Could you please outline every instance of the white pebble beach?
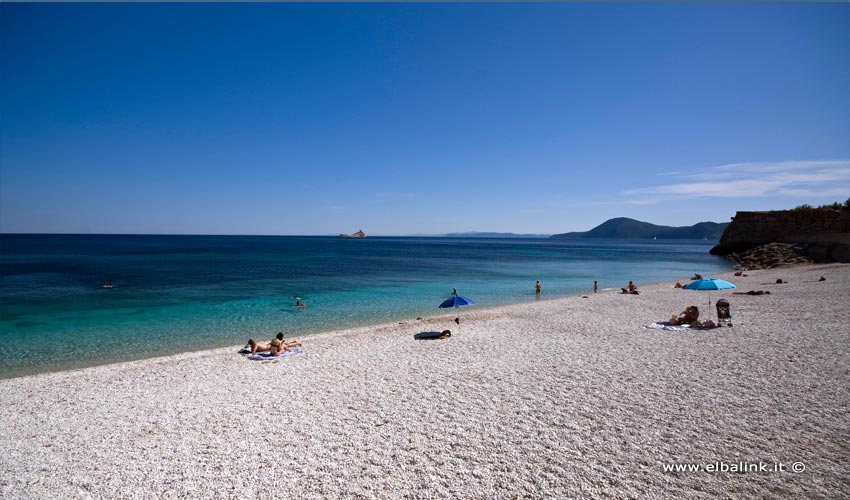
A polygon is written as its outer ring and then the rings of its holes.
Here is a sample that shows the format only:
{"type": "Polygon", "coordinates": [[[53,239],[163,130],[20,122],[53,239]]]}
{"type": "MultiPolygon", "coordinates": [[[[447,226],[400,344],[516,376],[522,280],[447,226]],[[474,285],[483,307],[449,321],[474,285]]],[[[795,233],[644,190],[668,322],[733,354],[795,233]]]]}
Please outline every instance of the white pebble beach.
{"type": "Polygon", "coordinates": [[[304,352],[273,363],[250,362],[236,352],[239,346],[0,381],[0,497],[32,499],[110,498],[471,499],[557,498],[850,498],[850,266],[844,264],[793,266],[717,276],[736,283],[738,289],[711,293],[711,302],[723,297],[730,301],[734,326],[700,331],[651,330],[641,325],[666,320],[692,303],[708,316],[708,293],[672,288],[676,280],[641,287],[641,295],[619,295],[620,283],[599,283],[614,289],[546,301],[546,282],[540,301],[495,308],[465,307],[459,329],[450,315],[303,337],[304,352]],[[664,466],[697,464],[720,468],[743,464],[763,470],[669,472],[664,466]],[[452,329],[452,337],[442,340],[415,340],[415,333],[452,329]],[[769,290],[769,296],[733,294],[751,290],[769,290]]]}

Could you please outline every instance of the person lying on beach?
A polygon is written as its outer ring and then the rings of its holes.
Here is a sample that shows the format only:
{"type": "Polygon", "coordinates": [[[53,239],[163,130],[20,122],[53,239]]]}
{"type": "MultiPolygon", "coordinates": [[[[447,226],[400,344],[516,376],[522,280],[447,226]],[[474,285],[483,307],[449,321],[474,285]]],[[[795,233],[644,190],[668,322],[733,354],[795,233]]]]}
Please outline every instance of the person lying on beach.
{"type": "Polygon", "coordinates": [[[251,353],[252,355],[258,352],[264,352],[271,351],[272,347],[271,344],[267,343],[257,342],[253,339],[248,339],[248,345],[251,349],[251,353]]]}
{"type": "Polygon", "coordinates": [[[699,313],[697,306],[689,306],[679,315],[675,323],[679,325],[687,324],[691,324],[698,321],[699,313]]]}
{"type": "Polygon", "coordinates": [[[279,339],[275,338],[270,341],[271,348],[270,349],[270,356],[277,356],[284,352],[288,352],[292,350],[279,339]]]}
{"type": "Polygon", "coordinates": [[[279,332],[269,343],[258,342],[253,339],[248,339],[248,345],[250,349],[250,354],[254,355],[259,352],[270,352],[271,355],[276,356],[283,352],[291,351],[291,348],[303,346],[299,341],[285,341],[283,333],[279,332]]]}
{"type": "Polygon", "coordinates": [[[282,332],[279,332],[274,339],[271,340],[270,344],[271,348],[270,349],[271,355],[275,356],[280,354],[282,352],[288,352],[292,350],[290,349],[296,347],[300,347],[303,345],[297,341],[286,341],[282,332]]]}

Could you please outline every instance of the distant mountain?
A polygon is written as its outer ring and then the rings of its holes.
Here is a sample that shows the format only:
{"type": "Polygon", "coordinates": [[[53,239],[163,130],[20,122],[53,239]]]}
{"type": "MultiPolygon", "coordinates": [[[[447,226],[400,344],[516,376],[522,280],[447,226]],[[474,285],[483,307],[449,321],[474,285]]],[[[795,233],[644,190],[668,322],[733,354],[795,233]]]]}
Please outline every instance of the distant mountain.
{"type": "Polygon", "coordinates": [[[449,233],[444,236],[449,237],[466,237],[489,238],[547,238],[551,235],[531,234],[501,233],[502,232],[465,232],[463,233],[449,233]]]}
{"type": "Polygon", "coordinates": [[[608,220],[587,232],[572,232],[552,235],[551,238],[608,238],[631,239],[696,239],[719,240],[729,223],[700,222],[692,226],[674,227],[657,225],[628,218],[621,217],[608,220]]]}

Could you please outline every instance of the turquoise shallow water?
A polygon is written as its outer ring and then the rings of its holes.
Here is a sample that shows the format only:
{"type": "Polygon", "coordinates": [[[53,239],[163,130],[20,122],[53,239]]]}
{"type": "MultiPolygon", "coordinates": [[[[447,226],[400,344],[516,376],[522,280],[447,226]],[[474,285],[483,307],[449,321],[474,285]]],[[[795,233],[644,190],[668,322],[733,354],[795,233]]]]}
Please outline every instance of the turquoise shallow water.
{"type": "Polygon", "coordinates": [[[729,271],[729,262],[708,254],[712,242],[687,241],[436,238],[381,238],[196,236],[54,235],[0,235],[0,378],[243,343],[249,337],[269,338],[278,330],[297,336],[339,328],[438,314],[437,305],[456,287],[482,307],[534,300],[534,280],[542,280],[545,299],[592,291],[593,280],[598,280],[601,288],[620,287],[633,279],[637,284],[729,271]],[[308,308],[295,309],[293,296],[301,296],[308,308]],[[112,290],[99,287],[112,282],[112,290]]]}

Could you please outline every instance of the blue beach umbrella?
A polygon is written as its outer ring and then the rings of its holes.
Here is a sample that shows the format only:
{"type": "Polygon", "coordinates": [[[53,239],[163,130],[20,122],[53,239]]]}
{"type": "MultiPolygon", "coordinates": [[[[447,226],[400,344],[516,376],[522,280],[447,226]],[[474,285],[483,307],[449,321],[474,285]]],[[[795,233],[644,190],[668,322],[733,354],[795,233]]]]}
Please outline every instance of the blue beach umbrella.
{"type": "Polygon", "coordinates": [[[461,306],[470,305],[474,304],[474,301],[466,297],[458,296],[453,296],[443,301],[439,306],[439,308],[447,308],[454,307],[456,308],[461,306]]]}
{"type": "MultiPolygon", "coordinates": [[[[439,308],[450,308],[452,307],[457,308],[462,306],[475,304],[473,300],[466,297],[458,296],[452,296],[442,302],[439,306],[439,308]]],[[[459,327],[459,316],[454,320],[459,327]]]]}
{"type": "Polygon", "coordinates": [[[728,281],[716,278],[701,278],[703,279],[695,280],[683,287],[685,289],[692,290],[705,291],[709,291],[709,311],[711,311],[711,304],[710,291],[717,290],[735,289],[736,285],[728,281]]]}

